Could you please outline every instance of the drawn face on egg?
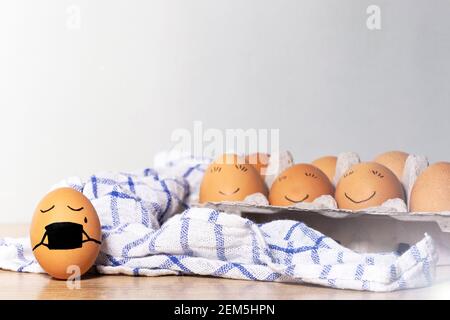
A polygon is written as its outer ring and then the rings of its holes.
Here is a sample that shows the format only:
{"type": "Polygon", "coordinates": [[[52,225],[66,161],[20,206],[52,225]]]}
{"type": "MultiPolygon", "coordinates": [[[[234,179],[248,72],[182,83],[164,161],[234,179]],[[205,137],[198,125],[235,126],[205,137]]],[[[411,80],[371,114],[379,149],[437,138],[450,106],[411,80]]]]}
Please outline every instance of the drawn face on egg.
{"type": "Polygon", "coordinates": [[[403,188],[400,182],[393,172],[386,167],[380,164],[371,162],[357,164],[351,167],[340,179],[336,188],[335,198],[340,209],[359,210],[382,205],[386,201],[392,199],[399,198],[404,200],[404,193],[403,188]]]}
{"type": "Polygon", "coordinates": [[[311,202],[323,195],[332,195],[334,190],[333,186],[326,175],[319,169],[313,165],[305,164],[297,164],[282,172],[276,179],[272,185],[269,195],[269,204],[277,206],[291,206],[297,203],[306,202],[311,202]]]}
{"type": "Polygon", "coordinates": [[[60,188],[49,193],[39,203],[35,211],[30,230],[30,237],[33,253],[44,270],[52,276],[58,279],[64,279],[69,278],[68,267],[75,266],[79,268],[82,275],[94,264],[99,252],[101,241],[101,229],[99,220],[96,212],[90,201],[83,194],[72,188],[60,188]]]}
{"type": "Polygon", "coordinates": [[[199,199],[200,203],[209,202],[234,201],[242,201],[248,196],[255,193],[261,193],[267,196],[267,189],[260,175],[252,165],[247,164],[235,155],[223,155],[209,166],[206,170],[200,186],[200,190],[199,199]]]}

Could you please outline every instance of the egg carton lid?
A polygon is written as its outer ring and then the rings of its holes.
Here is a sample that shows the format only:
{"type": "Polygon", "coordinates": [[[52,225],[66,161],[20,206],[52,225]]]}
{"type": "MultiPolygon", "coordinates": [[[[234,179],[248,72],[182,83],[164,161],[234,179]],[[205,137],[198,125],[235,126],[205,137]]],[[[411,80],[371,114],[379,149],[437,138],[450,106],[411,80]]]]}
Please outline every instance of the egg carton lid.
{"type": "Polygon", "coordinates": [[[325,208],[315,209],[311,209],[291,207],[286,207],[267,205],[257,205],[253,204],[224,201],[225,202],[217,202],[195,203],[191,205],[194,207],[202,207],[230,213],[252,213],[268,215],[275,215],[280,212],[305,213],[319,214],[331,218],[343,219],[348,218],[356,218],[364,216],[392,218],[402,221],[406,221],[437,222],[442,232],[450,232],[450,212],[419,212],[415,213],[407,212],[368,211],[363,210],[355,211],[340,209],[329,209],[325,208]]]}

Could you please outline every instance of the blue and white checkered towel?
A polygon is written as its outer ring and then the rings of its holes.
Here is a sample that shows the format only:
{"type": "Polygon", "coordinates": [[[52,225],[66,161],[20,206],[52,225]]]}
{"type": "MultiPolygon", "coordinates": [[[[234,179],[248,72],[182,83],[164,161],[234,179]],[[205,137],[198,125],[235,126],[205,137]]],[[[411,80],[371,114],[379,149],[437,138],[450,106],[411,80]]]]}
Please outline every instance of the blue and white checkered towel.
{"type": "MultiPolygon", "coordinates": [[[[190,208],[186,202],[190,195],[196,192],[206,164],[189,158],[155,169],[147,169],[138,173],[103,173],[94,175],[84,182],[79,178],[70,178],[56,186],[70,186],[81,191],[91,200],[99,215],[102,225],[102,248],[96,264],[99,273],[150,276],[176,274],[194,274],[239,279],[321,284],[328,287],[374,291],[389,291],[431,285],[435,274],[437,255],[432,239],[427,236],[404,253],[360,254],[346,248],[331,239],[300,222],[284,220],[276,221],[259,225],[235,215],[204,208],[190,208]]],[[[43,272],[32,256],[28,239],[0,238],[0,268],[24,272],[43,272]]]]}

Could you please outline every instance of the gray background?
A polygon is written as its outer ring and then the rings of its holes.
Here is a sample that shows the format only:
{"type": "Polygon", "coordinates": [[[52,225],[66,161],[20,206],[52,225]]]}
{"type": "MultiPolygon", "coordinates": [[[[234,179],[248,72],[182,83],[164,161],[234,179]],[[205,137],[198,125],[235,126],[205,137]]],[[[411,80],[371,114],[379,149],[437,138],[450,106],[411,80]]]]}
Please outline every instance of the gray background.
{"type": "Polygon", "coordinates": [[[432,161],[450,160],[449,141],[450,93],[450,1],[334,1],[217,0],[105,1],[18,0],[0,2],[0,128],[1,204],[0,223],[28,222],[37,201],[54,182],[71,175],[84,175],[103,170],[126,170],[151,165],[155,152],[171,147],[170,135],[176,128],[192,128],[194,119],[202,121],[205,128],[280,128],[281,148],[292,150],[297,161],[310,161],[318,156],[356,150],[365,159],[371,159],[378,153],[393,149],[428,155],[432,161]],[[366,7],[371,4],[379,5],[382,13],[382,30],[372,32],[366,28],[366,7]],[[77,5],[81,14],[80,30],[68,27],[68,7],[77,5]]]}

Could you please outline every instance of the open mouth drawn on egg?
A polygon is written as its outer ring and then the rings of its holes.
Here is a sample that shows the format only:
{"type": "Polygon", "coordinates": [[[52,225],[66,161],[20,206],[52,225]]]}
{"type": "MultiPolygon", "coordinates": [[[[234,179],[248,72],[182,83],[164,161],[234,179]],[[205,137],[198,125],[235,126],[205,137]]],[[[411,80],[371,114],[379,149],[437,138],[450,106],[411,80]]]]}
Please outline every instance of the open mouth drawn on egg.
{"type": "Polygon", "coordinates": [[[307,194],[303,199],[299,200],[294,200],[290,198],[287,196],[285,196],[285,199],[293,203],[299,203],[303,202],[309,198],[309,194],[307,194]]]}
{"type": "Polygon", "coordinates": [[[356,204],[358,204],[366,202],[370,200],[376,195],[376,191],[374,191],[371,196],[366,199],[359,201],[354,200],[346,193],[344,193],[345,197],[352,202],[356,204]]]}
{"type": "Polygon", "coordinates": [[[234,192],[230,193],[225,193],[219,190],[218,192],[221,194],[225,196],[229,196],[237,193],[238,191],[239,193],[240,188],[237,188],[234,192]]]}

